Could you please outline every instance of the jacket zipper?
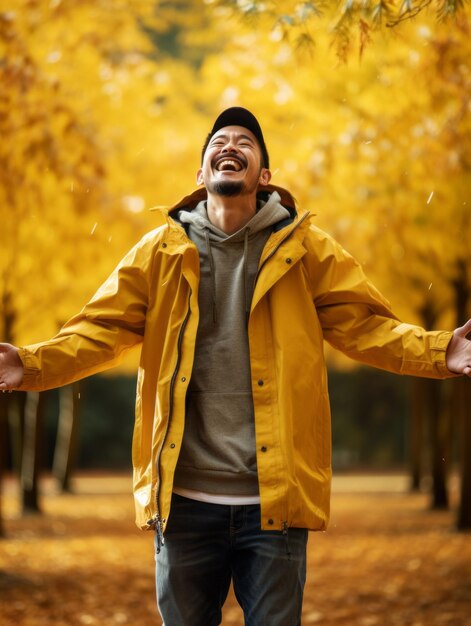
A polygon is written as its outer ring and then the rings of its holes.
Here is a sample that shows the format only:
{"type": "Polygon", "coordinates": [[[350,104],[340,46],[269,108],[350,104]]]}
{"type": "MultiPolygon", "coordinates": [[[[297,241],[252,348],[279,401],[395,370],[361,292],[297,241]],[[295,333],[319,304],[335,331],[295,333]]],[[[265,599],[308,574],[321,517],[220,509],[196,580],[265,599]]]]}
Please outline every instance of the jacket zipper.
{"type": "Polygon", "coordinates": [[[191,287],[188,302],[188,309],[179,332],[177,344],[177,360],[175,368],[171,378],[170,387],[169,414],[165,431],[158,453],[156,463],[158,479],[158,485],[156,493],[156,512],[155,517],[147,521],[148,528],[155,528],[157,536],[157,542],[156,551],[159,555],[162,546],[164,545],[163,526],[163,521],[160,514],[160,509],[159,502],[161,486],[160,469],[161,455],[168,433],[172,417],[173,409],[173,403],[174,387],[181,361],[181,348],[185,329],[191,313],[190,300],[192,293],[191,287]]]}

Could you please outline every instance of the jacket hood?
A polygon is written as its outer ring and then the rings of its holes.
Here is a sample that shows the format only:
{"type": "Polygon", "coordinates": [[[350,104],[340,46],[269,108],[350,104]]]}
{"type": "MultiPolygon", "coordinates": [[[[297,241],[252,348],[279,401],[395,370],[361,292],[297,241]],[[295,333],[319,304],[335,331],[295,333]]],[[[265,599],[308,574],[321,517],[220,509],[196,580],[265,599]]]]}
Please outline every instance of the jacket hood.
{"type": "MultiPolygon", "coordinates": [[[[223,254],[216,263],[216,251],[212,248],[216,244],[222,245],[226,248],[232,244],[243,244],[242,256],[237,251],[235,256],[242,258],[243,270],[243,284],[244,304],[247,320],[249,316],[254,277],[249,281],[250,248],[254,247],[258,252],[256,263],[257,267],[260,254],[263,246],[273,229],[293,220],[291,213],[280,202],[280,196],[277,191],[273,191],[265,202],[261,197],[257,197],[258,209],[248,222],[237,231],[229,235],[212,224],[207,215],[206,203],[203,199],[191,210],[186,207],[177,211],[177,216],[172,210],[172,219],[178,219],[185,229],[188,235],[201,251],[201,247],[205,248],[209,262],[211,280],[210,288],[213,311],[213,322],[217,324],[217,299],[216,264],[221,267],[227,264],[227,253],[223,254]]],[[[233,303],[237,308],[237,302],[233,303]]]]}
{"type": "MultiPolygon", "coordinates": [[[[280,202],[289,212],[293,219],[297,214],[295,200],[289,191],[281,187],[269,184],[259,188],[257,194],[257,198],[262,201],[267,202],[271,194],[276,191],[280,197],[280,202]]],[[[183,209],[190,210],[194,209],[202,201],[207,200],[207,191],[205,187],[200,187],[188,195],[182,198],[179,202],[167,209],[169,216],[178,220],[178,212],[183,209]]]]}
{"type": "Polygon", "coordinates": [[[239,230],[232,234],[228,235],[212,224],[207,215],[205,201],[201,201],[193,210],[183,209],[178,212],[178,218],[181,223],[186,224],[190,224],[202,232],[207,232],[209,239],[216,242],[235,243],[243,241],[246,237],[250,239],[259,232],[284,220],[292,221],[292,216],[288,210],[280,203],[280,198],[279,193],[275,191],[271,194],[266,202],[260,198],[258,198],[259,207],[254,216],[239,230]]]}

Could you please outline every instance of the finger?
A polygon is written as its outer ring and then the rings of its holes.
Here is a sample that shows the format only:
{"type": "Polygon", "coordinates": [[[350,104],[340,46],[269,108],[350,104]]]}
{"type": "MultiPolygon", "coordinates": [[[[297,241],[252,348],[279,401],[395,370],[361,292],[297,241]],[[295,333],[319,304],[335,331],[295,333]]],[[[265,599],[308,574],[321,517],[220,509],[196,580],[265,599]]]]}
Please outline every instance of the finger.
{"type": "Polygon", "coordinates": [[[455,332],[458,336],[462,337],[466,337],[471,331],[471,320],[470,318],[463,326],[456,329],[455,332]]]}
{"type": "Polygon", "coordinates": [[[466,376],[471,377],[471,366],[466,366],[463,371],[463,372],[466,376]]]}

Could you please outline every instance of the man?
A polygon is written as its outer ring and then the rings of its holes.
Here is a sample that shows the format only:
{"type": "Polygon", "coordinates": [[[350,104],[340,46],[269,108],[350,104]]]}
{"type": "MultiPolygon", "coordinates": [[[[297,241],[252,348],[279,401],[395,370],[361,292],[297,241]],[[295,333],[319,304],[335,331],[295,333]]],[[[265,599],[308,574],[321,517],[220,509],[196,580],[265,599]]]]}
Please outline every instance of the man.
{"type": "Polygon", "coordinates": [[[221,611],[231,579],[248,626],[294,626],[300,623],[305,570],[307,531],[324,529],[328,522],[331,472],[330,419],[322,339],[356,359],[397,373],[442,378],[458,374],[471,375],[471,342],[466,339],[471,320],[461,330],[431,332],[400,322],[354,260],[336,242],[313,225],[308,212],[298,213],[290,193],[270,184],[269,157],[260,126],[252,113],[236,106],[220,114],[206,140],[197,179],[201,187],[165,214],[165,224],[143,238],[127,255],[81,313],[70,320],[53,340],[19,349],[4,343],[0,349],[0,390],[42,390],[65,384],[115,365],[123,353],[133,346],[142,345],[137,392],[136,419],[133,443],[134,491],[138,526],[156,531],[156,577],[159,608],[166,626],[212,626],[220,623],[221,611]]]}

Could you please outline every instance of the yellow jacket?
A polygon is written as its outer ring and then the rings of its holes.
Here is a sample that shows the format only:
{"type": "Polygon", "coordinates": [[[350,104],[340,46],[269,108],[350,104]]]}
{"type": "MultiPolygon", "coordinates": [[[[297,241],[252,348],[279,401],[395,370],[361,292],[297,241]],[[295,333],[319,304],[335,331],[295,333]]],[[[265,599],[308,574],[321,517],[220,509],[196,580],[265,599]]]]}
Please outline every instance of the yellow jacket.
{"type": "MultiPolygon", "coordinates": [[[[328,523],[331,474],[331,427],[323,339],[358,361],[398,373],[438,378],[452,376],[445,364],[445,351],[453,333],[444,331],[426,332],[423,328],[401,323],[392,313],[387,302],[365,276],[359,264],[329,236],[311,224],[309,213],[296,214],[292,197],[283,189],[269,186],[280,193],[283,205],[292,210],[293,220],[271,234],[261,256],[248,325],[262,522],[263,529],[279,529],[291,526],[324,529],[328,523]]],[[[180,226],[165,212],[163,225],[148,234],[129,252],[83,310],[63,327],[55,339],[19,349],[25,372],[22,389],[42,390],[63,385],[116,365],[125,351],[136,345],[142,345],[137,388],[135,425],[133,443],[134,491],[137,524],[144,529],[164,530],[169,516],[174,471],[179,454],[185,422],[185,397],[191,374],[198,318],[199,259],[197,249],[180,226]]],[[[194,206],[206,193],[201,188],[173,207],[194,206]]]]}

